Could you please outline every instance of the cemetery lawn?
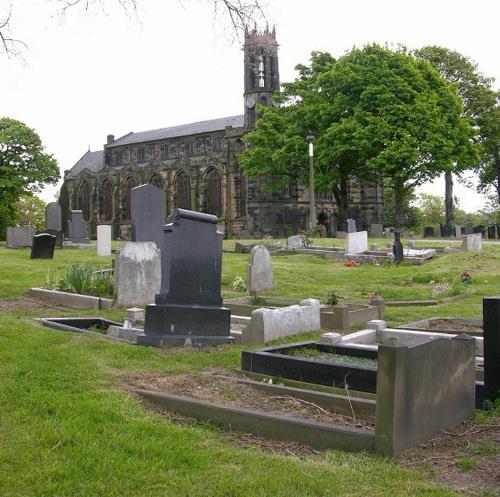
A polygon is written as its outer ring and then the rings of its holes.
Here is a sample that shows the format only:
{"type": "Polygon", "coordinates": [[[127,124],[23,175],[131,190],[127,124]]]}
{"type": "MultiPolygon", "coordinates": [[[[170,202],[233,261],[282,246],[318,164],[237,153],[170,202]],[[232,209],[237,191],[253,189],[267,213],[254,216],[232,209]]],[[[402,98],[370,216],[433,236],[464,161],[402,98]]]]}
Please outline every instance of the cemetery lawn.
{"type": "MultiPolygon", "coordinates": [[[[5,497],[190,496],[285,496],[289,497],[330,496],[446,496],[459,495],[449,488],[432,482],[428,473],[406,468],[398,462],[368,454],[351,454],[333,451],[303,456],[283,451],[274,453],[234,443],[233,437],[207,424],[178,423],[150,409],[120,387],[121,377],[131,373],[183,374],[213,368],[238,368],[242,347],[228,346],[200,351],[185,349],[159,350],[109,341],[100,337],[72,334],[41,327],[33,318],[62,315],[100,315],[114,319],[123,319],[123,311],[73,311],[49,310],[23,297],[31,286],[43,286],[48,273],[61,272],[71,264],[89,262],[101,268],[111,267],[111,258],[97,258],[93,250],[58,250],[53,261],[29,260],[29,250],[8,250],[0,246],[0,474],[0,496],[5,497]]],[[[465,271],[471,272],[472,282],[465,290],[473,292],[464,299],[430,307],[387,307],[388,323],[396,324],[434,316],[481,317],[481,297],[500,293],[500,245],[487,244],[482,254],[448,254],[421,266],[362,266],[349,268],[342,264],[313,256],[297,255],[273,257],[275,288],[268,294],[300,299],[312,296],[325,300],[330,292],[341,294],[351,301],[366,302],[369,294],[378,293],[387,299],[402,300],[428,298],[434,282],[451,281],[465,271]]],[[[223,264],[223,291],[226,296],[244,296],[231,288],[234,277],[246,275],[247,255],[225,253],[223,264]]],[[[472,463],[457,461],[457,467],[467,475],[472,463]]],[[[496,495],[476,490],[475,495],[496,495]]],[[[312,333],[294,339],[317,337],[312,333]]]]}

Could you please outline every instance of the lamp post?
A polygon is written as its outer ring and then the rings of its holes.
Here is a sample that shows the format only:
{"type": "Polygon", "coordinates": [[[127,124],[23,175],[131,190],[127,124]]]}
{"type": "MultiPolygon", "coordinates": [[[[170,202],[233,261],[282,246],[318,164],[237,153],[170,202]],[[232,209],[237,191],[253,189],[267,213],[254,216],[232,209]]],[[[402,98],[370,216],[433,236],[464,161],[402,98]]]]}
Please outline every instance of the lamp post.
{"type": "Polygon", "coordinates": [[[314,231],[317,221],[316,217],[315,198],[315,191],[314,168],[314,144],[313,146],[314,137],[310,131],[306,138],[309,145],[308,149],[309,155],[309,212],[309,228],[314,231]]]}

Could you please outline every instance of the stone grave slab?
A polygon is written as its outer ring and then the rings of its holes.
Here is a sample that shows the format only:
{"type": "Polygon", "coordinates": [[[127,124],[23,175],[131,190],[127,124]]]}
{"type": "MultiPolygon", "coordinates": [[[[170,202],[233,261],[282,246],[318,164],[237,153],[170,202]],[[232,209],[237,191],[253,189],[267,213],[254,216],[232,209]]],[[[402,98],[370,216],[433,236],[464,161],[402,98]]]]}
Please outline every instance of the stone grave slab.
{"type": "Polygon", "coordinates": [[[112,247],[111,232],[111,225],[97,225],[97,256],[110,256],[112,247]]]}
{"type": "Polygon", "coordinates": [[[6,244],[7,248],[18,248],[31,247],[33,239],[33,228],[30,226],[20,226],[16,227],[7,227],[7,237],[6,244]]]}
{"type": "Polygon", "coordinates": [[[270,252],[262,245],[256,245],[251,249],[247,272],[247,288],[251,295],[256,296],[267,290],[272,289],[273,283],[273,270],[270,252]]]}
{"type": "Polygon", "coordinates": [[[358,230],[356,228],[356,224],[355,220],[350,218],[351,219],[347,219],[346,223],[347,227],[347,233],[354,233],[358,230]]]}
{"type": "Polygon", "coordinates": [[[482,237],[481,233],[475,233],[470,235],[464,235],[462,238],[462,250],[467,251],[479,252],[482,251],[482,237]]]}
{"type": "Polygon", "coordinates": [[[368,235],[367,231],[361,231],[359,232],[350,232],[346,233],[346,254],[355,254],[364,252],[368,250],[368,235]]]}
{"type": "Polygon", "coordinates": [[[34,236],[31,251],[31,259],[53,259],[56,242],[56,236],[46,233],[42,233],[34,236]]]}
{"type": "Polygon", "coordinates": [[[458,239],[462,237],[462,229],[460,225],[457,225],[454,227],[455,237],[458,239]]]}
{"type": "Polygon", "coordinates": [[[287,248],[292,250],[295,249],[300,249],[305,247],[304,244],[302,237],[299,235],[294,235],[287,238],[287,248]]]}
{"type": "Polygon", "coordinates": [[[48,203],[45,209],[46,224],[46,228],[52,230],[58,231],[62,231],[62,216],[60,204],[57,202],[48,203]]]}

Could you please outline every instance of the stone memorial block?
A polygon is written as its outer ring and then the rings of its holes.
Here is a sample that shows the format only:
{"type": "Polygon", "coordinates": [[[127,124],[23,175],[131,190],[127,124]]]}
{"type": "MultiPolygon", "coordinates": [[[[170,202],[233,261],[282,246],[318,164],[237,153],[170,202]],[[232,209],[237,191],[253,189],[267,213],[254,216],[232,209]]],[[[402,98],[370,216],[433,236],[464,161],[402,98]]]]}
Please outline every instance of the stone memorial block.
{"type": "Polygon", "coordinates": [[[451,237],[452,233],[452,229],[451,225],[446,224],[444,225],[440,225],[440,229],[441,237],[451,237]]]}
{"type": "Polygon", "coordinates": [[[213,345],[230,342],[234,339],[230,335],[230,310],[222,306],[221,287],[221,272],[223,235],[217,228],[217,216],[177,208],[168,219],[164,229],[164,235],[162,256],[161,287],[155,298],[155,303],[146,307],[144,334],[138,336],[138,344],[161,346],[186,345],[198,346],[213,345]]]}
{"type": "Polygon", "coordinates": [[[347,219],[346,223],[347,227],[347,233],[354,233],[358,230],[356,228],[356,224],[355,220],[350,218],[351,219],[347,219]]]}
{"type": "Polygon", "coordinates": [[[34,236],[33,239],[31,251],[31,259],[53,259],[56,242],[56,236],[46,233],[42,233],[34,236]]]}
{"type": "Polygon", "coordinates": [[[247,275],[247,288],[250,293],[255,296],[267,290],[272,289],[273,283],[273,271],[271,258],[269,250],[264,245],[256,245],[251,250],[249,259],[247,275]]]}
{"type": "Polygon", "coordinates": [[[379,238],[383,237],[384,232],[384,228],[382,224],[371,224],[369,228],[369,232],[370,236],[379,238]]]}
{"type": "Polygon", "coordinates": [[[161,279],[161,266],[160,251],[156,246],[154,242],[127,242],[122,247],[115,260],[115,286],[118,304],[124,307],[145,305],[154,302],[156,293],[159,291],[161,279]]]}
{"type": "Polygon", "coordinates": [[[83,217],[83,211],[79,210],[70,210],[70,219],[68,219],[68,240],[74,243],[89,243],[89,241],[86,223],[83,217]]]}
{"type": "Polygon", "coordinates": [[[110,256],[111,254],[112,243],[111,242],[111,225],[97,225],[97,256],[110,256]]]}
{"type": "Polygon", "coordinates": [[[161,244],[163,240],[163,228],[165,220],[165,199],[164,192],[159,188],[150,184],[145,184],[131,189],[130,196],[130,206],[132,231],[131,235],[132,241],[152,241],[156,243],[157,247],[161,249],[161,244]]]}
{"type": "Polygon", "coordinates": [[[471,223],[466,223],[465,228],[465,235],[469,235],[474,233],[473,224],[471,223]]]}
{"type": "Polygon", "coordinates": [[[434,237],[434,228],[432,227],[424,227],[423,236],[424,238],[433,237],[434,237]]]}
{"type": "Polygon", "coordinates": [[[33,240],[33,228],[30,226],[20,226],[16,227],[7,227],[7,237],[6,244],[7,248],[16,248],[31,247],[33,240]]]}
{"type": "Polygon", "coordinates": [[[368,235],[367,231],[361,231],[359,232],[350,232],[346,233],[346,254],[353,254],[365,252],[368,250],[368,235]]]}
{"type": "Polygon", "coordinates": [[[304,243],[303,238],[299,235],[294,235],[287,238],[287,248],[292,250],[295,249],[299,249],[304,248],[304,243]]]}
{"type": "Polygon", "coordinates": [[[63,232],[60,230],[49,229],[45,229],[36,233],[37,234],[48,234],[52,235],[56,237],[56,241],[55,246],[62,249],[63,247],[63,232]]]}
{"type": "Polygon", "coordinates": [[[401,229],[396,228],[394,231],[394,235],[395,237],[393,245],[393,251],[394,257],[396,264],[398,264],[403,261],[403,252],[404,254],[403,246],[401,242],[401,229]]]}
{"type": "Polygon", "coordinates": [[[494,225],[488,225],[487,229],[488,235],[488,239],[495,239],[496,237],[496,225],[492,224],[494,225]]]}
{"type": "Polygon", "coordinates": [[[462,229],[460,225],[456,225],[454,228],[455,236],[457,239],[462,237],[462,229]]]}
{"type": "Polygon", "coordinates": [[[62,231],[62,216],[60,204],[57,202],[52,202],[47,204],[45,211],[46,223],[46,228],[52,230],[58,231],[62,231]]]}
{"type": "Polygon", "coordinates": [[[485,398],[494,401],[500,396],[500,300],[500,295],[493,297],[488,297],[483,299],[483,325],[484,347],[484,390],[485,398]]]}
{"type": "Polygon", "coordinates": [[[478,252],[482,251],[482,237],[481,233],[477,233],[469,235],[464,235],[462,238],[462,250],[467,251],[473,251],[478,252]]]}

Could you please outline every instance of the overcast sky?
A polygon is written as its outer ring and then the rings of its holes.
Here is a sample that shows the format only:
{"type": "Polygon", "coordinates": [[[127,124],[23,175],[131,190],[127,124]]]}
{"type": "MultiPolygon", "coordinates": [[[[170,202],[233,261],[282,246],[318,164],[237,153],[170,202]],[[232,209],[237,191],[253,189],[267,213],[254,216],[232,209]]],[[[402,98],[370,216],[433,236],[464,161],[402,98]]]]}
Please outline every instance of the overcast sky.
{"type": "MultiPolygon", "coordinates": [[[[127,17],[118,5],[118,0],[100,0],[107,7],[89,12],[76,7],[62,17],[57,15],[58,0],[14,0],[11,23],[14,35],[28,44],[24,64],[0,55],[0,114],[21,120],[38,132],[47,150],[57,158],[62,172],[71,168],[90,146],[91,150],[100,150],[108,133],[118,137],[127,133],[243,113],[243,66],[241,44],[235,39],[222,10],[214,19],[213,6],[206,0],[137,0],[139,7],[137,17],[127,17]]],[[[403,0],[269,0],[267,5],[270,24],[276,24],[280,53],[280,74],[282,82],[294,80],[296,63],[307,63],[312,50],[324,50],[337,57],[353,47],[372,42],[405,45],[411,49],[433,44],[456,50],[476,61],[482,73],[496,78],[496,88],[500,86],[499,28],[500,4],[499,0],[424,0],[408,2],[403,0]]],[[[472,212],[483,205],[482,199],[471,190],[457,185],[456,190],[462,208],[472,212]]],[[[443,194],[444,182],[438,180],[424,189],[430,193],[443,194]]],[[[53,200],[54,189],[47,189],[42,196],[47,200],[53,200]]],[[[9,2],[0,0],[0,6],[9,2]]]]}

